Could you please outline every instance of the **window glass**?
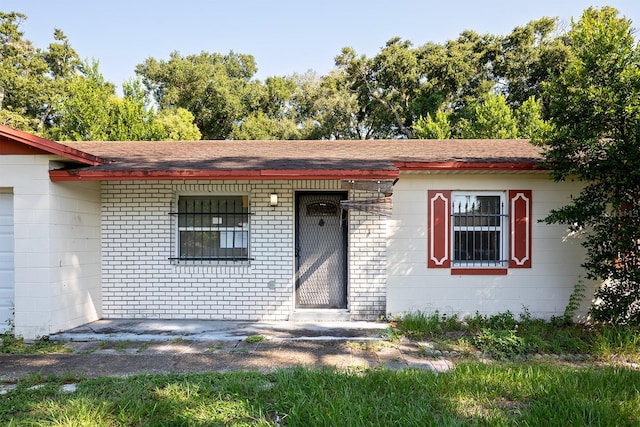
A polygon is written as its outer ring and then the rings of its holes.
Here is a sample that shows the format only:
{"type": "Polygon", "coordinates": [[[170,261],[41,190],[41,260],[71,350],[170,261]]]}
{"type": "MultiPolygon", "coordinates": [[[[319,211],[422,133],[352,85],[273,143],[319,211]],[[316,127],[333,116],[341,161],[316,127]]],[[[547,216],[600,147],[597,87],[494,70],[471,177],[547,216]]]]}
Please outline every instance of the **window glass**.
{"type": "Polygon", "coordinates": [[[230,259],[237,260],[248,259],[249,243],[248,196],[184,196],[179,198],[178,205],[178,258],[186,260],[219,260],[230,259]]]}
{"type": "Polygon", "coordinates": [[[463,267],[500,266],[505,265],[505,236],[506,216],[504,212],[504,196],[500,194],[477,194],[453,193],[452,198],[452,234],[453,240],[452,249],[453,253],[452,260],[455,265],[463,267]]]}

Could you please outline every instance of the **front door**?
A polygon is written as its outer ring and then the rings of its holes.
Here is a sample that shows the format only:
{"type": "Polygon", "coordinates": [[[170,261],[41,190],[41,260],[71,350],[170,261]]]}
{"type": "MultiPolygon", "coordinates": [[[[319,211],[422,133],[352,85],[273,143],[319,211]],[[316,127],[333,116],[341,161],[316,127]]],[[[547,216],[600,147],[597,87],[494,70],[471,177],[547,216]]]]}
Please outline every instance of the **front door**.
{"type": "Polygon", "coordinates": [[[340,205],[340,200],[347,198],[346,194],[340,193],[298,193],[296,200],[296,308],[328,308],[343,309],[347,307],[347,222],[340,205]]]}

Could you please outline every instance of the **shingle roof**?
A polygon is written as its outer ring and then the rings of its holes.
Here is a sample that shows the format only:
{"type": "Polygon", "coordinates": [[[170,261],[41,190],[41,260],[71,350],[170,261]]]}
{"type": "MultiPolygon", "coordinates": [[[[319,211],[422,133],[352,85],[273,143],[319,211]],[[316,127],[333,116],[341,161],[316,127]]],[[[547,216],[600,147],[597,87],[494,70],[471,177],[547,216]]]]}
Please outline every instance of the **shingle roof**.
{"type": "Polygon", "coordinates": [[[217,169],[221,170],[254,169],[354,169],[358,168],[377,169],[395,168],[398,163],[435,163],[458,162],[493,163],[528,163],[541,161],[540,149],[524,140],[354,140],[323,141],[188,141],[172,142],[142,141],[120,142],[69,142],[65,145],[112,161],[97,168],[104,170],[196,170],[217,169]]]}

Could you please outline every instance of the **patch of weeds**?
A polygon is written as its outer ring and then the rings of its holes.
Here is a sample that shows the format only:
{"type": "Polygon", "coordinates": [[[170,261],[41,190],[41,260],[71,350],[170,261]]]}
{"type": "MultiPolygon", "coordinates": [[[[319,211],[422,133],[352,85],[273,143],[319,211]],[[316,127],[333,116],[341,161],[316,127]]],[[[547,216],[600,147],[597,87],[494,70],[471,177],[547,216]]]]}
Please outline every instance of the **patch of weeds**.
{"type": "Polygon", "coordinates": [[[264,341],[266,338],[264,336],[260,335],[251,335],[253,336],[249,336],[244,340],[248,343],[258,343],[264,341]]]}
{"type": "Polygon", "coordinates": [[[403,334],[402,333],[397,327],[396,322],[391,322],[390,326],[381,334],[381,338],[387,340],[391,342],[397,342],[401,339],[403,334]]]}
{"type": "Polygon", "coordinates": [[[13,331],[7,331],[7,332],[0,334],[0,353],[7,354],[37,354],[60,353],[67,353],[71,350],[65,346],[64,342],[55,341],[51,341],[46,338],[38,339],[31,343],[26,343],[22,337],[16,337],[13,333],[13,331]]]}
{"type": "Polygon", "coordinates": [[[377,340],[363,340],[361,341],[348,341],[346,345],[350,348],[356,350],[368,352],[376,352],[380,350],[384,347],[384,342],[377,340]]]}
{"type": "Polygon", "coordinates": [[[469,316],[465,318],[465,322],[467,326],[469,332],[473,334],[479,332],[483,328],[488,327],[488,320],[487,316],[476,312],[474,316],[469,316]]]}
{"type": "Polygon", "coordinates": [[[223,348],[223,344],[221,343],[219,343],[212,346],[210,346],[204,351],[208,353],[217,351],[222,349],[223,348]]]}
{"type": "Polygon", "coordinates": [[[146,342],[144,343],[138,347],[137,352],[142,352],[150,348],[150,343],[148,342],[146,342]]]}
{"type": "MultiPolygon", "coordinates": [[[[511,330],[517,327],[518,322],[515,318],[512,312],[508,311],[494,315],[489,317],[488,326],[493,329],[507,330],[511,330]]],[[[525,320],[529,316],[524,315],[525,320]]]]}
{"type": "Polygon", "coordinates": [[[517,335],[516,329],[497,329],[483,328],[474,340],[474,344],[481,350],[499,359],[509,359],[519,355],[524,355],[527,349],[524,339],[517,335]]]}
{"type": "Polygon", "coordinates": [[[599,359],[608,360],[619,358],[623,358],[627,360],[636,362],[640,361],[640,327],[603,325],[594,332],[593,354],[599,359]]]}
{"type": "Polygon", "coordinates": [[[445,351],[454,351],[454,342],[449,339],[445,337],[439,337],[432,340],[432,346],[434,350],[445,351]]]}
{"type": "Polygon", "coordinates": [[[438,313],[429,314],[422,312],[407,313],[404,317],[395,319],[391,324],[393,334],[417,341],[429,341],[430,351],[454,351],[464,356],[471,356],[480,351],[501,359],[510,359],[520,355],[578,355],[604,361],[619,361],[640,363],[640,327],[624,326],[614,326],[605,324],[575,323],[569,320],[574,311],[574,307],[569,307],[565,316],[553,318],[549,321],[533,317],[527,308],[523,306],[523,310],[517,318],[511,311],[490,315],[477,313],[461,320],[456,316],[445,316],[438,313]]]}
{"type": "Polygon", "coordinates": [[[185,342],[186,340],[182,337],[178,337],[171,340],[172,345],[173,344],[180,344],[185,342]]]}
{"type": "Polygon", "coordinates": [[[398,330],[410,339],[419,340],[423,340],[451,331],[459,331],[465,328],[457,315],[448,316],[445,314],[442,315],[437,311],[431,314],[420,311],[406,313],[401,319],[396,322],[398,330]]]}
{"type": "Polygon", "coordinates": [[[429,343],[425,344],[418,345],[418,354],[422,357],[430,357],[432,356],[434,351],[434,347],[429,343]]]}
{"type": "Polygon", "coordinates": [[[458,352],[461,356],[465,357],[469,357],[474,355],[478,350],[473,344],[469,338],[465,337],[459,337],[452,346],[452,350],[458,352]]]}
{"type": "Polygon", "coordinates": [[[113,348],[117,351],[122,352],[126,351],[129,346],[132,343],[128,340],[123,340],[125,341],[119,341],[115,344],[113,348]]]}

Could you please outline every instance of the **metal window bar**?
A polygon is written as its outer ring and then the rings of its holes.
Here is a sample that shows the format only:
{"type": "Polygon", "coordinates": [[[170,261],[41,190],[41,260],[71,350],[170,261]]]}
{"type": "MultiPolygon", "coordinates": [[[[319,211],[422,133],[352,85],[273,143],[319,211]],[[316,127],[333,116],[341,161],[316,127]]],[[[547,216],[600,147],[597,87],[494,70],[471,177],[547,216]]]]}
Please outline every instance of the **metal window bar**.
{"type": "Polygon", "coordinates": [[[250,260],[249,253],[249,215],[248,208],[243,201],[243,196],[183,197],[179,199],[177,212],[170,212],[170,215],[177,217],[177,256],[170,257],[169,260],[190,261],[213,261],[217,260],[234,261],[245,261],[250,260]]]}
{"type": "Polygon", "coordinates": [[[499,196],[479,196],[469,203],[470,197],[464,202],[452,203],[453,245],[453,265],[468,267],[493,267],[506,265],[507,260],[503,259],[506,252],[503,242],[505,237],[505,229],[507,222],[507,216],[504,211],[504,204],[499,196]]]}

